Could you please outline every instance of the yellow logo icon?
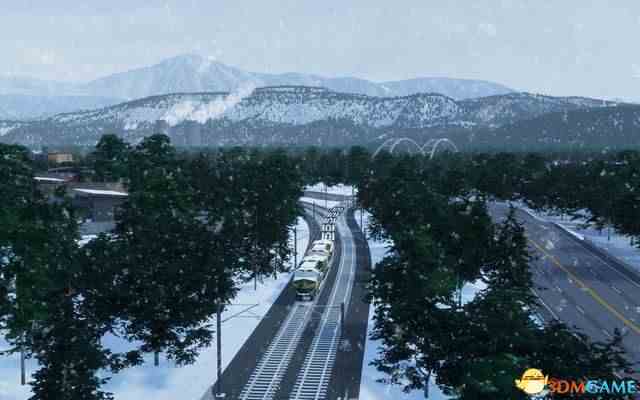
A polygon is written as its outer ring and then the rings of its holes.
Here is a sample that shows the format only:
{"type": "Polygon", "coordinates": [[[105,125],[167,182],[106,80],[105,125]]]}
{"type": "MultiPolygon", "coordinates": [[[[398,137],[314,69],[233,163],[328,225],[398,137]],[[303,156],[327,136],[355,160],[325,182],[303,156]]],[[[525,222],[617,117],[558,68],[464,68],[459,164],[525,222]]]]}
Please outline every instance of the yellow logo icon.
{"type": "Polygon", "coordinates": [[[544,376],[541,370],[533,368],[526,370],[523,374],[520,380],[516,379],[515,381],[516,387],[520,389],[526,393],[530,395],[541,393],[545,388],[548,382],[548,376],[544,376]]]}

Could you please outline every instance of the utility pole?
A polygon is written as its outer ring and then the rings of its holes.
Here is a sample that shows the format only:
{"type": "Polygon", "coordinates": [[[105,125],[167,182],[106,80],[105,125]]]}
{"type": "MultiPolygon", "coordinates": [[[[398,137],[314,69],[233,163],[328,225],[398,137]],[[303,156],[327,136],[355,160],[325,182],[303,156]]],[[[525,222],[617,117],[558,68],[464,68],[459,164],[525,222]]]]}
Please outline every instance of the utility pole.
{"type": "Polygon", "coordinates": [[[221,329],[221,312],[222,306],[219,301],[216,313],[216,325],[217,337],[217,373],[216,390],[215,397],[218,398],[224,397],[224,394],[222,392],[222,360],[221,329]]]}
{"type": "Polygon", "coordinates": [[[325,182],[324,186],[325,198],[325,209],[329,208],[328,207],[327,205],[328,199],[327,184],[325,182]]]}
{"type": "MultiPolygon", "coordinates": [[[[215,384],[211,386],[211,394],[214,399],[222,399],[226,397],[226,395],[223,391],[222,372],[222,333],[221,329],[222,323],[234,318],[242,317],[242,314],[249,312],[252,309],[260,305],[259,303],[253,304],[234,304],[236,306],[240,305],[249,307],[222,320],[221,316],[225,307],[220,301],[216,308],[216,332],[217,340],[216,338],[217,346],[217,379],[215,384]]],[[[259,318],[256,314],[251,313],[250,318],[259,318]]],[[[230,307],[235,306],[231,304],[228,306],[230,307]]]]}
{"type": "MultiPolygon", "coordinates": [[[[21,378],[21,385],[26,385],[26,381],[25,360],[25,356],[24,347],[25,346],[21,345],[20,350],[20,358],[21,378]]],[[[24,335],[23,337],[23,343],[24,341],[24,335]]]]}
{"type": "Polygon", "coordinates": [[[256,205],[255,214],[255,237],[253,245],[252,258],[254,274],[254,291],[257,291],[257,272],[258,274],[257,267],[257,250],[258,228],[258,208],[256,205]]]}
{"type": "Polygon", "coordinates": [[[343,301],[340,305],[340,318],[341,336],[345,337],[344,336],[344,332],[345,314],[345,304],[343,301]]]}
{"type": "Polygon", "coordinates": [[[458,296],[458,308],[461,309],[462,307],[462,289],[463,285],[461,279],[460,274],[461,273],[457,272],[457,276],[458,296]]]}
{"type": "Polygon", "coordinates": [[[297,260],[297,226],[298,225],[294,226],[294,270],[296,269],[298,265],[297,260]]]}
{"type": "Polygon", "coordinates": [[[360,224],[363,234],[365,241],[366,239],[366,230],[363,224],[363,215],[364,209],[362,208],[360,208],[360,224]]]}

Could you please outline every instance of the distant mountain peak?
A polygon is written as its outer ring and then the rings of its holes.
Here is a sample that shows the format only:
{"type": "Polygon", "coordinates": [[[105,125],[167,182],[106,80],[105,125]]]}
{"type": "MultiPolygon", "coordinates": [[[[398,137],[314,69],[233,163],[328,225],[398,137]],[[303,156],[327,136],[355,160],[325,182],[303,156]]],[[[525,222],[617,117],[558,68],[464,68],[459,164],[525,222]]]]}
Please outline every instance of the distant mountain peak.
{"type": "Polygon", "coordinates": [[[221,62],[214,56],[204,56],[193,53],[186,53],[177,56],[165,59],[156,64],[149,66],[148,68],[170,67],[180,65],[192,68],[200,73],[204,73],[211,69],[223,69],[237,70],[237,68],[228,65],[221,62]]]}
{"type": "Polygon", "coordinates": [[[364,94],[372,96],[387,97],[403,96],[421,92],[440,93],[458,100],[473,97],[480,97],[511,92],[513,90],[493,82],[464,79],[434,78],[414,78],[406,80],[379,83],[355,77],[327,77],[296,72],[290,72],[277,74],[252,72],[226,64],[215,57],[191,53],[186,53],[165,59],[155,64],[114,74],[85,83],[72,84],[41,81],[33,79],[0,76],[0,94],[59,95],[87,95],[127,100],[176,92],[230,91],[248,85],[256,87],[292,85],[297,86],[321,86],[337,92],[364,94]]]}
{"type": "MultiPolygon", "coordinates": [[[[111,99],[113,103],[173,93],[232,92],[249,88],[270,87],[280,90],[290,90],[294,87],[322,87],[334,92],[381,97],[399,97],[422,93],[438,93],[456,100],[508,93],[512,90],[499,84],[483,81],[442,78],[415,78],[407,80],[378,83],[354,77],[325,77],[295,72],[276,74],[251,72],[223,63],[215,57],[191,53],[186,53],[162,60],[155,64],[114,74],[85,83],[52,82],[26,78],[0,76],[0,94],[23,95],[33,96],[33,101],[45,104],[37,96],[48,96],[47,101],[58,111],[74,111],[73,104],[59,96],[86,96],[98,99],[111,99]]],[[[10,104],[4,104],[0,98],[0,118],[19,116],[30,119],[43,113],[33,114],[34,108],[23,102],[17,109],[15,100],[10,104]],[[12,109],[11,114],[1,111],[8,106],[12,109]]],[[[92,104],[89,102],[77,102],[77,104],[92,104]]]]}

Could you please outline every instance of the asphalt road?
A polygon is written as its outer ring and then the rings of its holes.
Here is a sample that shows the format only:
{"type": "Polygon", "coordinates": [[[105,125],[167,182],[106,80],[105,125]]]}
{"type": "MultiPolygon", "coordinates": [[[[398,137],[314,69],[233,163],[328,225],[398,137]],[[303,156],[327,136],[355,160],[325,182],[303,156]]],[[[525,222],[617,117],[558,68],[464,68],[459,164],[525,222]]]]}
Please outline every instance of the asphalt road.
{"type": "MultiPolygon", "coordinates": [[[[525,230],[534,259],[531,264],[535,291],[542,303],[541,312],[544,318],[555,318],[587,335],[595,341],[605,341],[611,338],[616,328],[623,334],[623,346],[630,360],[637,365],[633,367],[640,371],[640,277],[602,252],[593,249],[554,224],[537,219],[522,210],[517,210],[516,215],[519,221],[524,224],[525,230]]],[[[503,218],[508,208],[507,204],[493,202],[490,206],[490,213],[497,219],[503,218]]],[[[634,374],[634,378],[639,378],[639,374],[634,374]]]]}
{"type": "MultiPolygon", "coordinates": [[[[521,210],[516,210],[516,217],[524,225],[533,258],[531,264],[534,286],[534,291],[541,301],[540,315],[546,320],[557,319],[594,340],[602,342],[610,340],[617,329],[623,336],[622,345],[636,371],[640,371],[640,274],[631,270],[606,252],[580,240],[552,223],[538,219],[521,210]]],[[[503,218],[508,210],[508,205],[501,203],[491,203],[489,207],[490,212],[496,220],[503,218]]],[[[324,198],[324,193],[304,193],[308,197],[324,198]]],[[[634,373],[633,377],[640,380],[640,373],[634,373]]],[[[339,195],[331,195],[329,199],[339,199],[339,195]]]]}

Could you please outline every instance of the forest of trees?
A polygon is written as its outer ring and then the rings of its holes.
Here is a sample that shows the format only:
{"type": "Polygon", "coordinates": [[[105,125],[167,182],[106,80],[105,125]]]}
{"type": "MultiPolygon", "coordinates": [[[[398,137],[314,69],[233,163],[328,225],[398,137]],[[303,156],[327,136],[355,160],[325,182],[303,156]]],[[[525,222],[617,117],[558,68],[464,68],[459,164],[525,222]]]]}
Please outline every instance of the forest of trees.
{"type": "Polygon", "coordinates": [[[0,217],[0,328],[12,348],[38,360],[39,368],[32,378],[33,400],[102,400],[114,397],[103,389],[109,375],[144,362],[144,353],[163,353],[178,364],[192,363],[201,349],[211,343],[214,333],[206,321],[235,296],[239,282],[284,272],[289,228],[300,211],[297,203],[304,185],[317,182],[353,184],[359,188],[359,201],[372,215],[371,235],[394,243],[389,253],[374,270],[368,293],[375,307],[374,338],[383,341],[376,367],[387,373],[389,381],[405,385],[407,390],[427,388],[432,379],[447,393],[461,399],[525,398],[512,382],[526,367],[535,366],[556,377],[608,376],[629,369],[616,336],[608,343],[595,343],[555,321],[540,327],[532,317],[537,306],[528,265],[530,258],[523,229],[511,212],[504,221],[493,221],[486,204],[493,199],[524,201],[533,208],[585,216],[598,227],[609,226],[640,240],[640,153],[632,151],[598,154],[457,153],[430,158],[382,153],[373,159],[366,148],[265,150],[236,148],[180,153],[164,135],[153,135],[133,146],[112,135],[105,135],[78,167],[90,172],[81,178],[96,181],[121,181],[127,189],[128,199],[116,214],[116,229],[80,247],[76,212],[62,191],[53,202],[40,194],[33,178],[36,166],[25,147],[0,144],[0,189],[4,196],[0,217]],[[104,346],[102,339],[107,333],[140,345],[122,354],[104,346]],[[463,284],[480,281],[487,285],[471,301],[463,302],[460,295],[463,284]]]}
{"type": "MultiPolygon", "coordinates": [[[[387,381],[403,385],[406,390],[427,389],[430,379],[440,386],[445,393],[459,399],[527,399],[527,395],[514,387],[513,378],[534,365],[550,375],[579,380],[586,376],[613,379],[616,373],[632,372],[620,344],[619,332],[609,343],[596,343],[555,320],[541,325],[535,322],[533,315],[539,304],[533,294],[526,237],[512,210],[503,222],[493,222],[487,211],[487,203],[493,195],[509,198],[528,184],[512,174],[514,166],[503,162],[504,155],[471,156],[466,155],[427,160],[421,157],[393,157],[381,153],[359,184],[359,201],[372,215],[371,233],[377,238],[392,241],[390,251],[375,267],[370,285],[370,296],[375,309],[373,337],[383,343],[374,365],[388,376],[387,381]],[[479,281],[486,286],[471,301],[463,302],[460,290],[463,284],[479,281]]],[[[538,180],[545,175],[542,170],[533,173],[538,180]]],[[[526,158],[525,166],[534,159],[526,158]]]]}
{"type": "Polygon", "coordinates": [[[101,389],[108,379],[105,370],[114,373],[143,362],[143,354],[162,352],[179,365],[193,362],[201,349],[211,343],[214,333],[207,321],[234,297],[241,281],[275,275],[284,269],[289,253],[289,229],[301,212],[297,202],[302,193],[302,175],[296,163],[282,151],[246,151],[241,149],[180,157],[165,135],[153,135],[132,147],[112,134],[103,137],[92,154],[84,161],[93,167],[95,180],[119,180],[125,184],[129,196],[116,215],[116,229],[79,246],[78,220],[68,198],[60,191],[56,199],[47,199],[39,192],[34,179],[34,167],[27,150],[20,146],[0,145],[0,189],[5,195],[0,213],[0,329],[11,346],[10,352],[24,352],[38,361],[38,368],[32,379],[33,400],[71,400],[112,399],[113,395],[101,389]],[[106,347],[101,340],[107,333],[139,345],[124,354],[106,347]]]}
{"type": "MultiPolygon", "coordinates": [[[[453,196],[461,190],[480,192],[491,199],[522,201],[533,209],[556,212],[572,216],[586,217],[588,223],[598,228],[609,226],[621,233],[637,238],[634,242],[640,244],[640,151],[627,150],[616,152],[590,153],[586,152],[560,153],[449,153],[431,160],[420,156],[412,157],[425,172],[425,178],[439,187],[442,192],[453,196]]],[[[348,149],[322,150],[318,148],[310,148],[295,154],[306,182],[348,183],[358,186],[364,180],[373,174],[375,162],[375,174],[386,173],[403,157],[382,152],[373,161],[369,151],[362,147],[355,146],[348,149]]]]}

